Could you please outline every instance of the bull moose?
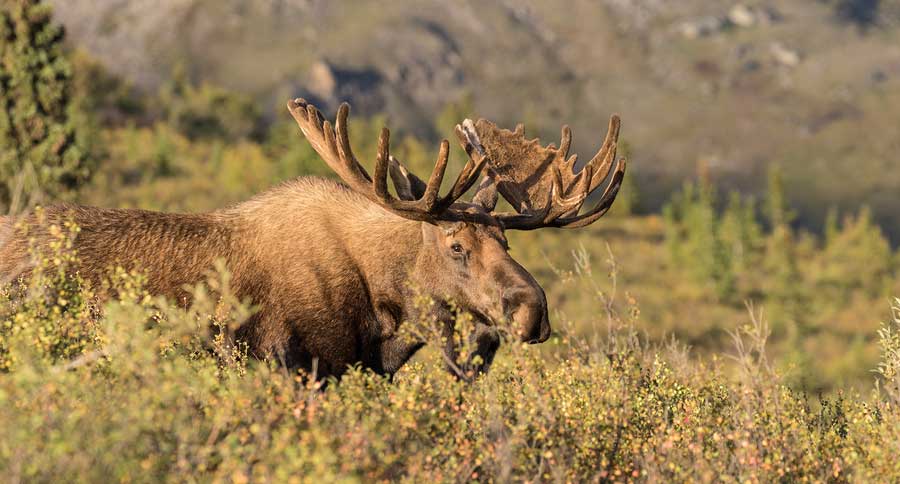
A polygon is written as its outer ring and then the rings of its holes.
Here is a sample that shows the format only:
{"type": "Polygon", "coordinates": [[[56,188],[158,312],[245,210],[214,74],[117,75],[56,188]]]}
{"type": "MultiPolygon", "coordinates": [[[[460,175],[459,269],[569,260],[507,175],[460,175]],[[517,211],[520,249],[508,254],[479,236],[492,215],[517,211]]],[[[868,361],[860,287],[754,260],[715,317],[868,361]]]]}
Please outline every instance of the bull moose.
{"type": "MultiPolygon", "coordinates": [[[[216,260],[223,259],[232,273],[233,292],[259,309],[235,332],[257,357],[279,357],[288,367],[309,369],[316,361],[319,376],[340,376],[348,366],[358,363],[381,374],[393,374],[425,343],[399,335],[398,328],[414,321],[433,321],[445,335],[453,334],[455,310],[471,314],[474,329],[462,338],[474,344],[468,371],[486,370],[500,342],[497,326],[508,321],[521,341],[540,344],[550,336],[546,296],[531,274],[509,255],[505,231],[552,227],[575,228],[591,224],[605,214],[614,201],[624,176],[625,159],[615,159],[620,120],[613,115],[602,148],[578,171],[575,156],[568,156],[572,133],[564,125],[559,148],[526,139],[521,124],[513,131],[500,129],[487,120],[465,121],[455,131],[469,158],[445,196],[440,194],[449,155],[449,142],[442,140],[434,169],[425,183],[390,154],[388,128],[381,131],[373,177],[369,175],[354,155],[348,138],[348,104],[341,105],[333,125],[313,106],[300,98],[288,102],[289,110],[313,148],[344,183],[317,177],[301,177],[284,183],[232,207],[201,214],[162,213],[133,209],[106,209],[73,205],[55,205],[44,209],[44,226],[72,219],[81,229],[73,243],[79,258],[78,272],[88,281],[99,282],[113,265],[146,270],[146,290],[188,304],[187,286],[199,283],[216,260]],[[581,213],[583,204],[609,177],[614,165],[616,169],[595,206],[581,213]],[[516,211],[495,212],[499,192],[516,211]],[[458,201],[482,176],[471,203],[458,201]],[[435,301],[424,309],[413,301],[423,294],[435,301]],[[388,189],[389,175],[395,192],[388,189]]],[[[0,234],[7,241],[0,249],[0,275],[8,278],[28,272],[29,242],[8,216],[0,221],[0,234]]],[[[47,230],[35,226],[29,234],[39,245],[48,243],[47,230]]],[[[446,338],[445,354],[454,354],[454,338],[446,338]]],[[[25,223],[37,223],[34,214],[25,217],[25,223]]]]}

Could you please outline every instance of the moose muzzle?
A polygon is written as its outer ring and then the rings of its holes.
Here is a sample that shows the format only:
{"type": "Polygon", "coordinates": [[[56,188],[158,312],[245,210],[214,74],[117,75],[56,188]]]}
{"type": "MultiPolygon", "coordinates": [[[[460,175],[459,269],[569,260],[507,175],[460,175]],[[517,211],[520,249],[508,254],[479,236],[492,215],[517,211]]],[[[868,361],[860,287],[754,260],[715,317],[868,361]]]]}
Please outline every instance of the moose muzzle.
{"type": "Polygon", "coordinates": [[[545,342],[549,337],[551,332],[548,315],[546,296],[542,288],[536,283],[529,285],[511,288],[504,292],[503,299],[503,309],[508,319],[512,321],[520,335],[521,341],[533,344],[545,342]]]}

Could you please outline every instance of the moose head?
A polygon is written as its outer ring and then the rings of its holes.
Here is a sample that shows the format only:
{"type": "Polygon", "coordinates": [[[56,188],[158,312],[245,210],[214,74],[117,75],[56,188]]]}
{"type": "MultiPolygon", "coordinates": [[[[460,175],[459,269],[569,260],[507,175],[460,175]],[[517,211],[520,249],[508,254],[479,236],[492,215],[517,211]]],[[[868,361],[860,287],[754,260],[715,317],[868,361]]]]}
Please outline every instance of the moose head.
{"type": "Polygon", "coordinates": [[[605,140],[595,156],[578,169],[576,155],[568,156],[572,138],[569,127],[563,126],[560,146],[542,146],[539,141],[525,139],[523,125],[510,132],[486,120],[466,120],[456,127],[456,134],[469,159],[445,195],[440,194],[449,155],[448,140],[441,142],[434,168],[427,182],[414,175],[404,164],[390,153],[390,131],[382,128],[372,177],[357,160],[350,147],[347,123],[349,105],[341,104],[333,125],[313,106],[300,98],[287,103],[290,111],[314,149],[347,186],[381,208],[401,218],[420,223],[415,261],[409,269],[409,281],[441,301],[451,301],[472,315],[478,323],[470,339],[476,344],[476,354],[489,363],[500,341],[493,329],[502,321],[510,321],[514,332],[524,342],[539,343],[547,340],[551,334],[546,296],[532,275],[510,256],[505,231],[510,230],[532,230],[546,227],[575,228],[587,226],[602,217],[610,208],[621,186],[626,164],[624,159],[615,159],[620,122],[616,115],[611,118],[605,140]],[[612,177],[593,206],[582,212],[583,205],[607,180],[612,171],[612,177]],[[509,202],[515,212],[496,211],[499,195],[509,202]],[[480,179],[471,202],[460,200],[480,179]],[[392,181],[396,196],[388,190],[388,177],[392,181]]]}

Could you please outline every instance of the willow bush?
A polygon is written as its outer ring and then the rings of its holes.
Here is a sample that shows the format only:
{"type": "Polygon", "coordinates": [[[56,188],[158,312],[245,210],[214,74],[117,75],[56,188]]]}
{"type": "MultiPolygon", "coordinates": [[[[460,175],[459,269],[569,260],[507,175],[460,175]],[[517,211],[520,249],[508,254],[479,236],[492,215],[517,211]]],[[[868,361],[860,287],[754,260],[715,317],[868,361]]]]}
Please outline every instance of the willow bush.
{"type": "MultiPolygon", "coordinates": [[[[436,350],[427,351],[389,380],[356,367],[338,381],[319,382],[271,362],[248,359],[246,350],[228,336],[251,312],[228,292],[228,271],[211,272],[209,282],[194,289],[193,306],[184,310],[141,290],[141,275],[113,269],[103,287],[88,288],[66,269],[77,259],[66,244],[77,227],[54,227],[60,242],[47,254],[33,253],[38,269],[26,280],[5,286],[2,310],[0,358],[5,362],[0,384],[0,468],[10,481],[268,481],[291,482],[355,481],[456,482],[480,481],[759,482],[883,482],[900,480],[900,413],[897,406],[898,320],[882,330],[884,360],[879,369],[880,390],[870,395],[836,393],[826,401],[788,389],[767,358],[765,321],[753,310],[749,322],[732,334],[735,349],[727,355],[700,361],[677,345],[653,346],[636,336],[627,307],[620,317],[619,301],[598,300],[598,321],[604,336],[585,339],[572,336],[575,322],[557,321],[558,334],[542,348],[506,341],[490,372],[470,384],[450,376],[436,350]]],[[[593,292],[605,281],[584,280],[584,289],[593,292]]]]}

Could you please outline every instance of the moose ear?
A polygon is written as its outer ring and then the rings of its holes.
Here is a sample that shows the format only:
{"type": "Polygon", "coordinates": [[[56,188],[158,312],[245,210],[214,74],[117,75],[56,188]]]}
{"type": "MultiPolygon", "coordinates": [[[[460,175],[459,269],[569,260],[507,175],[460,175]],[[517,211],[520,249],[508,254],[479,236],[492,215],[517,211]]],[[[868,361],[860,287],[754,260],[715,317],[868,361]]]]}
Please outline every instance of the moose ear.
{"type": "Polygon", "coordinates": [[[427,244],[434,243],[438,240],[439,233],[441,229],[439,226],[429,222],[421,222],[421,226],[423,242],[427,244]]]}
{"type": "Polygon", "coordinates": [[[486,172],[479,185],[473,198],[473,202],[479,205],[488,212],[493,211],[498,201],[498,192],[496,182],[493,176],[487,173],[486,172]]]}
{"type": "Polygon", "coordinates": [[[446,240],[447,237],[451,237],[465,228],[467,224],[464,222],[442,223],[440,225],[429,222],[422,222],[421,226],[423,241],[426,243],[433,243],[446,240]]]}
{"type": "Polygon", "coordinates": [[[394,156],[389,156],[389,172],[395,188],[400,199],[408,201],[419,200],[424,194],[426,189],[426,185],[422,180],[412,173],[398,160],[394,156]]]}

